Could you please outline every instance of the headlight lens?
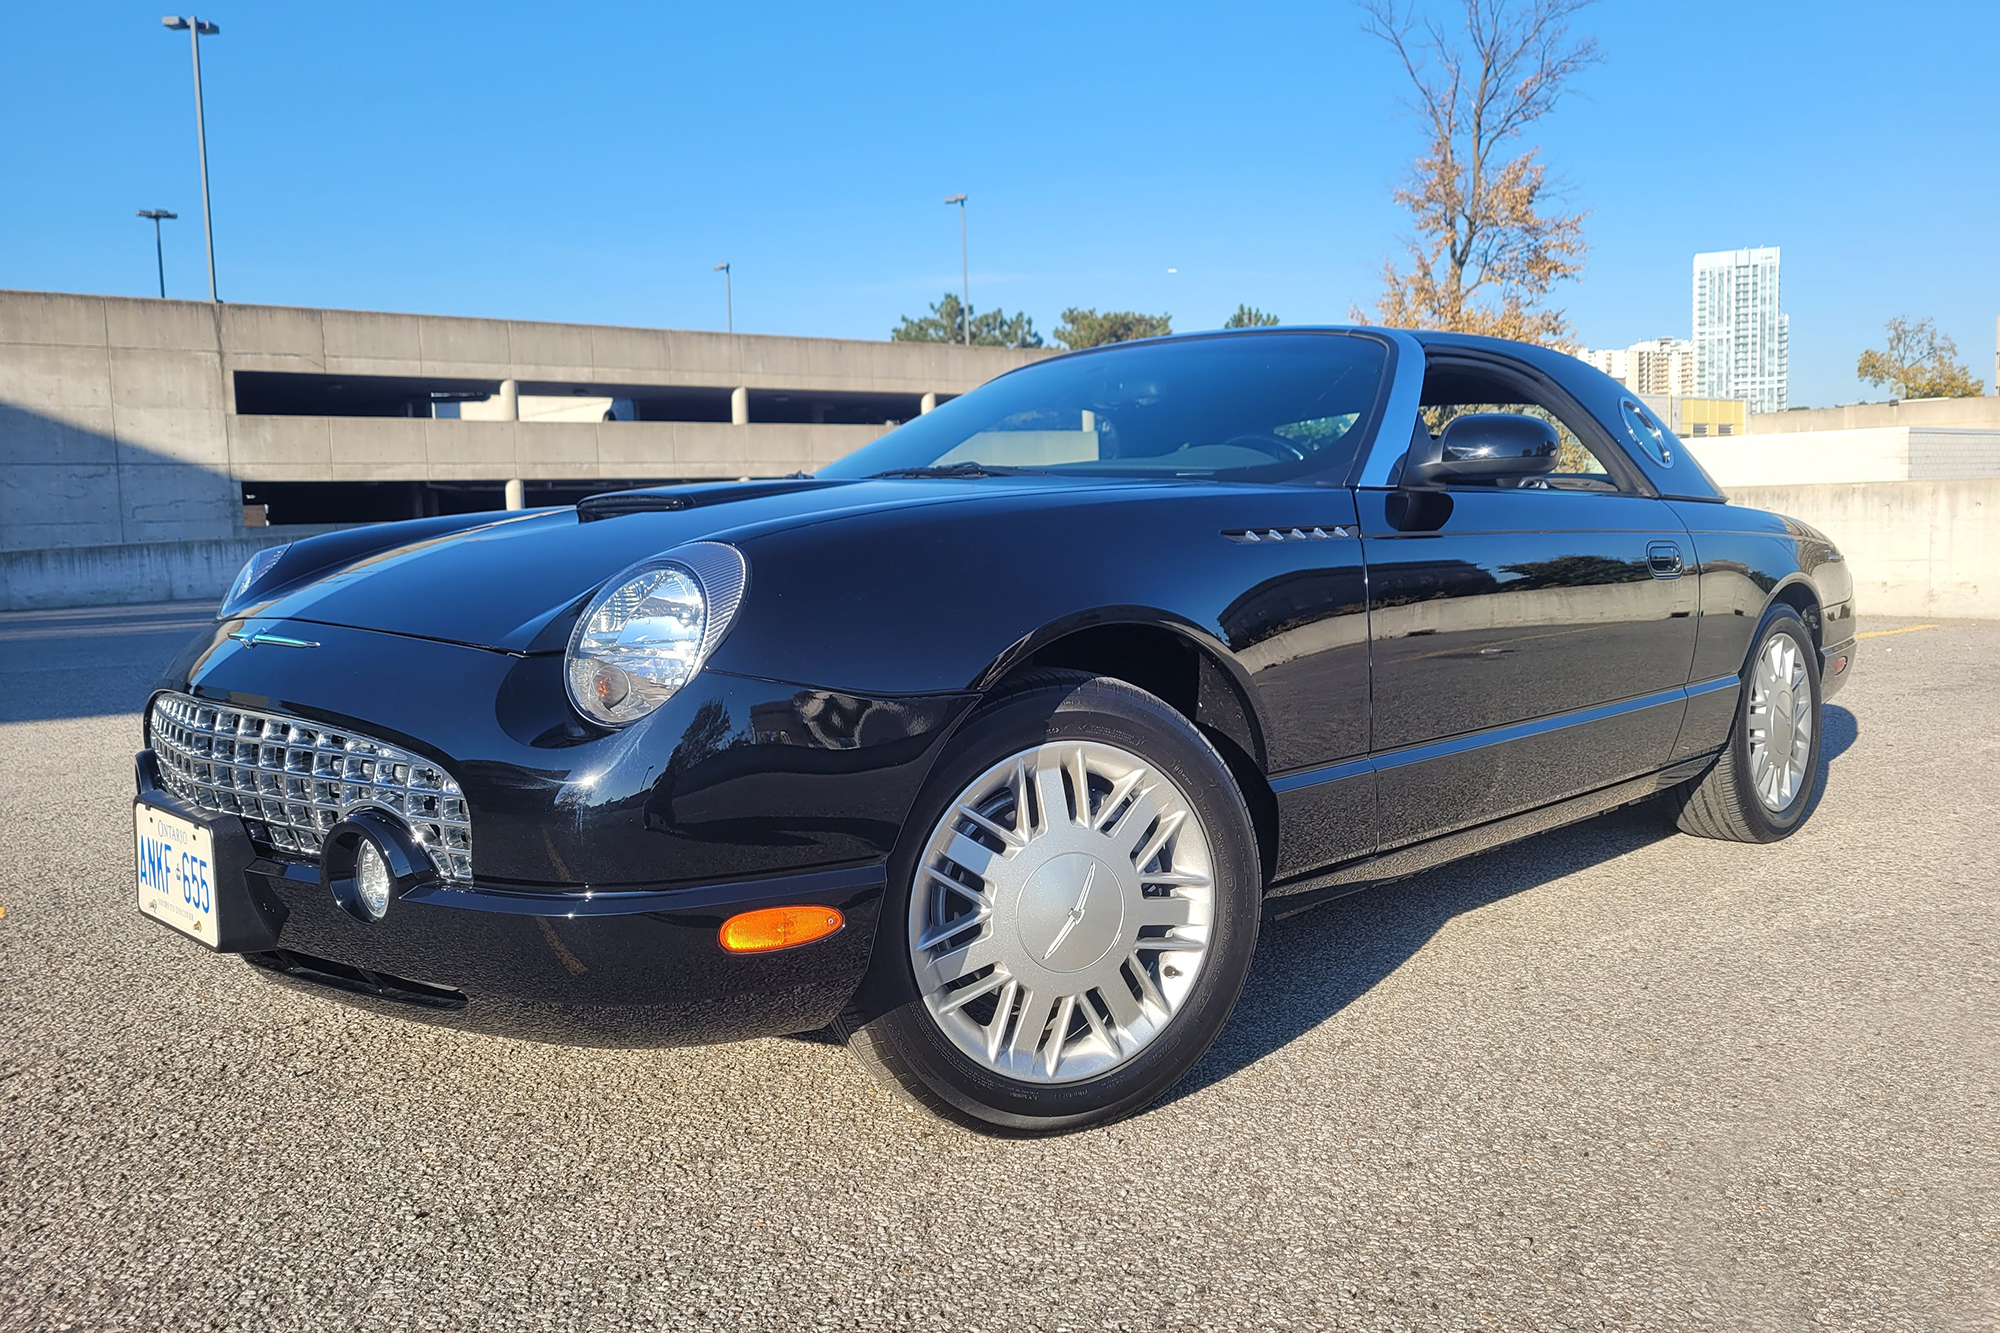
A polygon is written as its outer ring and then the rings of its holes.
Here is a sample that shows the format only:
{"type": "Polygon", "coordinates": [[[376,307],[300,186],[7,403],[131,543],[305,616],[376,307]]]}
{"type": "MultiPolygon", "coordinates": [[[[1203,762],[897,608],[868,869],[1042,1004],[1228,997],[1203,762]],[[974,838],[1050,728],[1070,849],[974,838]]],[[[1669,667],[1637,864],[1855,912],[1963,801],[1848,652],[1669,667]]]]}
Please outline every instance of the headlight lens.
{"type": "Polygon", "coordinates": [[[244,601],[251,590],[278,562],[291,543],[287,543],[258,551],[246,562],[223,599],[218,611],[218,617],[225,619],[244,601]]]}
{"type": "Polygon", "coordinates": [[[736,549],[716,543],[697,543],[632,568],[610,581],[583,613],[572,636],[566,662],[566,682],[571,701],[587,717],[605,726],[621,727],[650,714],[690,680],[726,630],[740,600],[746,567],[736,549]]]}

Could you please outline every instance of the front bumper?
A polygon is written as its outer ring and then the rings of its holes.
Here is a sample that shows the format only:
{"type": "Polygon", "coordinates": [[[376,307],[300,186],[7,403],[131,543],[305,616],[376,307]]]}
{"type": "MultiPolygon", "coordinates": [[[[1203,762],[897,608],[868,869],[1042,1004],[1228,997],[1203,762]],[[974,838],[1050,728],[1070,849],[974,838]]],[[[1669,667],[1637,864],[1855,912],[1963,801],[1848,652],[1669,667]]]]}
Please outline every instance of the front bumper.
{"type": "Polygon", "coordinates": [[[870,698],[706,670],[646,721],[608,736],[579,725],[562,689],[560,654],[518,655],[312,622],[227,621],[189,645],[158,685],[210,705],[276,715],[394,746],[444,770],[462,787],[470,824],[470,883],[413,885],[380,922],[364,923],[337,902],[310,855],[295,854],[234,816],[187,809],[164,790],[142,754],[139,796],[212,828],[218,866],[240,866],[216,892],[244,905],[233,919],[268,921],[264,939],[231,947],[281,979],[320,986],[444,1023],[578,1044],[687,1044],[824,1027],[854,991],[868,962],[889,858],[918,788],[970,695],[870,698]],[[778,905],[824,905],[843,912],[845,927],[823,940],[770,954],[728,954],[718,945],[718,926],[736,912],[778,905]],[[273,632],[293,646],[250,646],[229,635],[246,627],[273,632]]]}
{"type": "Polygon", "coordinates": [[[1820,670],[1822,697],[1823,702],[1831,699],[1846,683],[1851,673],[1858,643],[1858,639],[1850,633],[1843,641],[1822,648],[1820,670]]]}
{"type": "Polygon", "coordinates": [[[867,965],[887,876],[881,861],[710,885],[631,891],[426,886],[396,899],[381,921],[362,922],[341,906],[322,882],[319,865],[259,853],[239,819],[196,811],[159,786],[153,754],[139,755],[136,799],[209,827],[215,840],[216,895],[245,927],[224,940],[224,952],[240,952],[274,979],[432,1022],[479,1031],[579,1045],[638,1046],[692,1044],[811,1030],[827,1025],[854,992],[867,965]],[[836,934],[800,947],[763,954],[730,954],[717,941],[720,923],[740,911],[790,904],[827,905],[841,910],[846,922],[836,934]]]}

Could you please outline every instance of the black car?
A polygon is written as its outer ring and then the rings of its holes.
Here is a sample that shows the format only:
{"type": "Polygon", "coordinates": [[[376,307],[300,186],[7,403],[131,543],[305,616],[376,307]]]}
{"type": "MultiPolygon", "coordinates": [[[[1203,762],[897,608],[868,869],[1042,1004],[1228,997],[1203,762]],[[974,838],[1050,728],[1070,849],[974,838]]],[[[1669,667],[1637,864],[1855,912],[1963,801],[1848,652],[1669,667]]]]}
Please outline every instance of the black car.
{"type": "Polygon", "coordinates": [[[1036,362],[942,405],[812,477],[627,491],[560,509],[428,519],[315,536],[257,556],[149,701],[136,807],[140,910],[278,977],[465,1026],[589,1044],[698,1042],[835,1027],[886,1077],[946,1116],[1010,1131],[1071,1128],[1139,1110],[1185,1074],[1230,1017],[1265,916],[1656,795],[1687,832],[1754,843],[1786,837],[1814,808],[1822,700],[1843,682],[1854,648],[1851,578],[1826,537],[1796,521],[1731,505],[1654,413],[1620,384],[1558,352],[1478,337],[1359,328],[1243,331],[1119,345],[1036,362]]]}

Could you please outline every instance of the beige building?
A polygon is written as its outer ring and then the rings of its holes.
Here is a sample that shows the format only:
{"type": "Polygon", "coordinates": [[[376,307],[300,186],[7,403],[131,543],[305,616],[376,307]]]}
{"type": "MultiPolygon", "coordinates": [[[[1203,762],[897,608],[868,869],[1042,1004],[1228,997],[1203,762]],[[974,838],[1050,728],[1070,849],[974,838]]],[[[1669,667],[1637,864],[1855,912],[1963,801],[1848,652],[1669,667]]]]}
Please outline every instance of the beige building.
{"type": "Polygon", "coordinates": [[[1685,397],[1677,394],[1658,394],[1641,391],[1640,397],[1682,439],[1744,435],[1747,431],[1748,405],[1740,400],[1685,397]]]}
{"type": "Polygon", "coordinates": [[[1663,337],[1621,349],[1581,350],[1576,353],[1579,358],[1642,395],[1692,395],[1694,382],[1693,345],[1686,340],[1663,337]]]}

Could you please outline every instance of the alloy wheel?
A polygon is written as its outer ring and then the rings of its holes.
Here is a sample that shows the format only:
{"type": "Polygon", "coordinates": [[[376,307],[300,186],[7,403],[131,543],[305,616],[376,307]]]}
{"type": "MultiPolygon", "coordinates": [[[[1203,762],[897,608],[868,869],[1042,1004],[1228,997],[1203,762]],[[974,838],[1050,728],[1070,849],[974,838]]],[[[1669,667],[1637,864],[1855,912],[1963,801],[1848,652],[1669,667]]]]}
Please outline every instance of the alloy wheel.
{"type": "Polygon", "coordinates": [[[1777,813],[1788,808],[1804,788],[1813,735],[1813,695],[1799,643],[1788,634],[1773,634],[1760,652],[1752,674],[1748,721],[1749,762],[1752,784],[1764,806],[1777,813]]]}
{"type": "Polygon", "coordinates": [[[917,867],[908,922],[909,952],[922,1002],[939,1029],[968,1057],[993,1072],[1025,1082],[1064,1083],[1092,1077],[1131,1059],[1158,1037],[1191,993],[1208,954],[1213,924],[1214,862],[1209,838],[1188,798],[1171,779],[1139,755],[1099,742],[1060,742],[1021,751],[990,767],[957,795],[933,830],[917,867]]]}

